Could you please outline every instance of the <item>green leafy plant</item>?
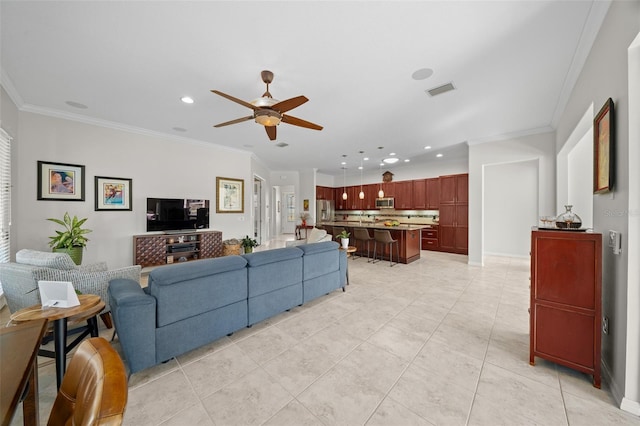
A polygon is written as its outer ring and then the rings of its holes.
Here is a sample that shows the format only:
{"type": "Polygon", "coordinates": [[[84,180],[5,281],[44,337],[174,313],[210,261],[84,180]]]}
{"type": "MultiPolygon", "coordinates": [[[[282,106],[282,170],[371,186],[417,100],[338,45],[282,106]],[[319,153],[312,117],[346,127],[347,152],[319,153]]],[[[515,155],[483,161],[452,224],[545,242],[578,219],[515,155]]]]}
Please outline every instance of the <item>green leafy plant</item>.
{"type": "Polygon", "coordinates": [[[55,249],[70,249],[74,247],[86,247],[87,242],[89,241],[85,236],[85,234],[92,232],[90,229],[82,228],[82,226],[87,220],[87,218],[79,219],[75,215],[72,219],[66,211],[62,220],[55,218],[46,219],[64,227],[64,231],[55,230],[56,235],[49,238],[49,246],[55,249]]]}
{"type": "Polygon", "coordinates": [[[349,238],[350,234],[350,233],[345,230],[344,230],[339,234],[337,236],[338,238],[343,239],[349,238]]]}
{"type": "Polygon", "coordinates": [[[250,249],[257,246],[258,244],[257,240],[250,238],[248,235],[241,239],[240,243],[241,245],[245,250],[250,249]]]}

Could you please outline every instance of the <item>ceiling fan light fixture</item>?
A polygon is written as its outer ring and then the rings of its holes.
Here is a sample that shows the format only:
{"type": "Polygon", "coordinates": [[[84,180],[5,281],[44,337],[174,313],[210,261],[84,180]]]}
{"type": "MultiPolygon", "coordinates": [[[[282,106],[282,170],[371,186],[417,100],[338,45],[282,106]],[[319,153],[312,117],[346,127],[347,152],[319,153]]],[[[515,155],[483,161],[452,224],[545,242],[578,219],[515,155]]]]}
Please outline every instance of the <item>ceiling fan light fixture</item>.
{"type": "Polygon", "coordinates": [[[255,122],[264,126],[274,126],[278,125],[281,121],[281,115],[275,111],[271,110],[260,110],[255,112],[255,122]]]}

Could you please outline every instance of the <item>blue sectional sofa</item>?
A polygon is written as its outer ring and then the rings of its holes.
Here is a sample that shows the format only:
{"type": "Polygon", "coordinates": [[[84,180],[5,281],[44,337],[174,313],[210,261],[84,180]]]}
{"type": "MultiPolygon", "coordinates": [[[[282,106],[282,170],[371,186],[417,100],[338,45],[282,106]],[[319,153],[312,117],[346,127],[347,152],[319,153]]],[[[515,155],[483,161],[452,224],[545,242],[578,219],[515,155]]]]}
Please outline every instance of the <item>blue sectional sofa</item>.
{"type": "Polygon", "coordinates": [[[134,373],[199,347],[222,337],[340,288],[344,289],[346,282],[347,257],[336,242],[323,242],[292,247],[270,250],[237,256],[229,256],[164,266],[154,269],[149,275],[148,286],[143,289],[136,281],[125,279],[112,280],[109,284],[109,295],[114,323],[130,373],[134,373]]]}

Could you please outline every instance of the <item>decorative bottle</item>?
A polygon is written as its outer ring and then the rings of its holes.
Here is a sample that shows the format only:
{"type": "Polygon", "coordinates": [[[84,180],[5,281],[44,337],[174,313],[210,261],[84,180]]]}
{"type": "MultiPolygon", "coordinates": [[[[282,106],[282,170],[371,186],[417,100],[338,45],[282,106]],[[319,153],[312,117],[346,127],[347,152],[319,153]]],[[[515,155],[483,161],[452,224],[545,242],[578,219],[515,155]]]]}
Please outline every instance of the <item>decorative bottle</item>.
{"type": "Polygon", "coordinates": [[[582,221],[580,217],[576,214],[572,212],[572,205],[564,205],[566,211],[558,215],[555,220],[557,227],[563,229],[579,229],[582,225],[582,221]]]}

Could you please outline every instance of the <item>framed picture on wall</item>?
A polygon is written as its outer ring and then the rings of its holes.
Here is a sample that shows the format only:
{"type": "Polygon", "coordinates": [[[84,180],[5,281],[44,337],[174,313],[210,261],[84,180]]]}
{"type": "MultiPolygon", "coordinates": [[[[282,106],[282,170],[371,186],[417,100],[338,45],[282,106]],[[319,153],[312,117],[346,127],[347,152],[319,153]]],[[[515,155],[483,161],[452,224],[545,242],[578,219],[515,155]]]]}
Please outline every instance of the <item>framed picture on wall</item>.
{"type": "Polygon", "coordinates": [[[95,211],[102,211],[111,210],[132,211],[132,180],[133,179],[95,176],[95,211]]]}
{"type": "Polygon", "coordinates": [[[85,201],[85,189],[84,182],[85,166],[81,165],[43,161],[37,161],[37,200],[65,201],[85,201]]]}
{"type": "Polygon", "coordinates": [[[227,178],[223,177],[216,177],[216,213],[244,213],[244,180],[240,179],[227,178]]]}
{"type": "Polygon", "coordinates": [[[605,193],[611,191],[614,185],[615,171],[615,132],[614,109],[614,104],[611,98],[609,98],[594,119],[594,193],[605,193]]]}

